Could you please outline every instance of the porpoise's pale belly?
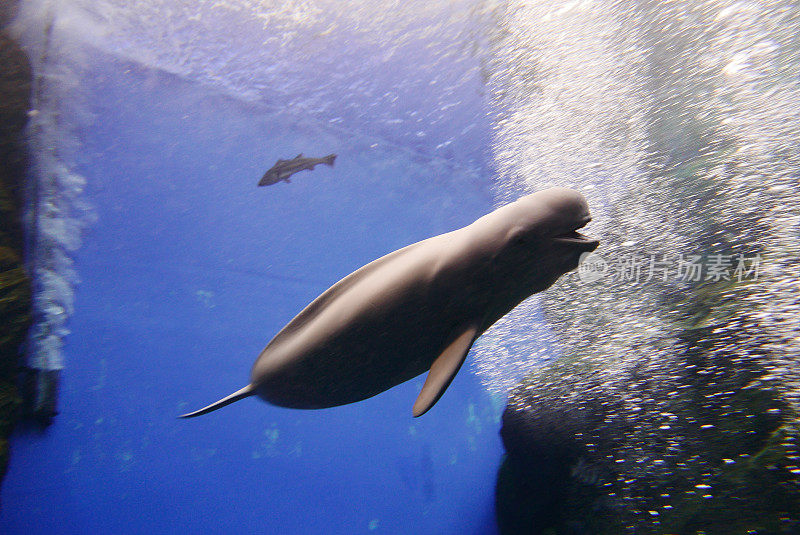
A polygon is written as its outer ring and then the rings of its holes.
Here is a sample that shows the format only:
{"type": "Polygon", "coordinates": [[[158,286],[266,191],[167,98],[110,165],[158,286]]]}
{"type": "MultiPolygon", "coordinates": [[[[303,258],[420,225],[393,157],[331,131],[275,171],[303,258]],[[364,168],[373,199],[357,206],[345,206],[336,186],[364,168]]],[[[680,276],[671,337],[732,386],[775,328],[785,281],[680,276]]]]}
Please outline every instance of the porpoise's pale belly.
{"type": "MultiPolygon", "coordinates": [[[[289,342],[265,349],[259,360],[276,363],[270,373],[262,374],[258,386],[258,396],[275,405],[306,409],[332,407],[363,400],[426,372],[437,357],[459,333],[457,329],[467,322],[481,299],[470,284],[442,284],[436,273],[411,280],[401,280],[396,284],[386,283],[393,274],[379,271],[326,306],[320,314],[295,332],[289,342]]],[[[463,277],[446,277],[447,280],[463,281],[463,277]]]]}

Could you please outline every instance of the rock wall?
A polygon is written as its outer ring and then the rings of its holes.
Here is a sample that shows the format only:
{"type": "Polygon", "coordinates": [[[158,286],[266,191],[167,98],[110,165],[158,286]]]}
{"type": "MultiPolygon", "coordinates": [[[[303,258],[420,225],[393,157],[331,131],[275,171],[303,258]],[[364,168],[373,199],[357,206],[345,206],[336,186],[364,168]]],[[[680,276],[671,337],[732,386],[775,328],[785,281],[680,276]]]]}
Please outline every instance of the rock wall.
{"type": "MultiPolygon", "coordinates": [[[[8,460],[8,441],[21,400],[15,382],[21,359],[21,349],[30,323],[31,287],[23,262],[23,239],[20,221],[24,181],[28,162],[25,145],[24,132],[29,112],[32,75],[29,61],[20,46],[4,32],[0,30],[0,478],[5,472],[8,460]]],[[[5,28],[14,15],[17,2],[3,2],[0,6],[0,28],[5,28]]]]}

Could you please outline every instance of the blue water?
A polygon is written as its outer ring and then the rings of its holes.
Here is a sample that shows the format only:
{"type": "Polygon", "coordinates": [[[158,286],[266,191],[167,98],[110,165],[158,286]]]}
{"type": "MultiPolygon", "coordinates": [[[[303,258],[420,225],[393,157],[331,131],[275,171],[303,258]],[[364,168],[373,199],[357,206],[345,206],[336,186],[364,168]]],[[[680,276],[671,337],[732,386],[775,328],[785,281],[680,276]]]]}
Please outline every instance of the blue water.
{"type": "Polygon", "coordinates": [[[205,405],[245,385],[257,352],[299,310],[338,279],[376,257],[423,238],[462,226],[491,209],[490,185],[453,161],[439,160],[368,137],[370,124],[357,133],[324,128],[287,109],[277,113],[231,99],[165,74],[106,59],[85,78],[88,109],[95,116],[92,127],[80,132],[82,151],[81,171],[88,179],[86,198],[99,218],[86,235],[75,266],[81,280],[66,345],[59,415],[48,430],[19,429],[13,438],[11,467],[3,484],[0,532],[8,534],[180,533],[354,534],[359,533],[494,534],[494,482],[501,455],[498,405],[466,365],[434,409],[419,420],[410,416],[423,376],[359,404],[317,411],[301,411],[273,407],[251,398],[196,420],[178,420],[176,415],[205,405]],[[308,155],[338,154],[335,167],[300,173],[290,183],[257,189],[259,176],[277,160],[301,153],[308,155]]]}

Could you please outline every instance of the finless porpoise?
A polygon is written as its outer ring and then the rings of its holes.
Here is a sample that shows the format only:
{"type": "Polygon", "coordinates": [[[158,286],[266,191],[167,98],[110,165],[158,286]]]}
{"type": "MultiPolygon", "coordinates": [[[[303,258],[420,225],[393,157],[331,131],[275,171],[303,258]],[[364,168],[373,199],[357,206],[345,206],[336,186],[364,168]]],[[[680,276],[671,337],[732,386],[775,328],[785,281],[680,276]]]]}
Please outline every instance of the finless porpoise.
{"type": "Polygon", "coordinates": [[[422,415],[436,403],[457,373],[477,337],[527,297],[551,286],[561,275],[577,267],[581,255],[594,250],[599,243],[576,232],[591,220],[587,203],[579,192],[563,188],[552,188],[527,195],[484,216],[468,226],[409,245],[369,263],[333,285],[298,314],[266,345],[253,366],[250,384],[227,397],[182,417],[195,417],[254,394],[277,406],[307,409],[332,407],[364,400],[428,371],[428,375],[413,408],[414,417],[422,415]]]}

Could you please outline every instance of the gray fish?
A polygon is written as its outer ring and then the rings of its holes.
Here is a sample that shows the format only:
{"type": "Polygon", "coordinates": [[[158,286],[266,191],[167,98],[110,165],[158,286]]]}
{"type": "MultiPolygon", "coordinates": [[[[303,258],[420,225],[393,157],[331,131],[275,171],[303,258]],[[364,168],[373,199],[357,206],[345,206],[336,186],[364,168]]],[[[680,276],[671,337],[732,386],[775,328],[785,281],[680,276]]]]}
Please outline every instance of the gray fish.
{"type": "Polygon", "coordinates": [[[305,170],[313,170],[316,165],[323,164],[333,166],[337,154],[333,154],[320,158],[305,158],[301,152],[294,159],[288,160],[279,159],[272,168],[267,171],[259,181],[258,186],[265,186],[275,184],[281,181],[290,182],[289,177],[298,172],[305,170]]]}
{"type": "Polygon", "coordinates": [[[340,280],[305,308],[270,341],[254,363],[250,385],[213,404],[182,417],[200,416],[243,398],[256,394],[273,405],[316,410],[364,400],[430,370],[412,413],[420,417],[439,399],[461,366],[476,338],[528,296],[548,288],[563,274],[577,267],[581,254],[595,250],[599,243],[576,232],[591,220],[586,201],[578,191],[554,188],[531,194],[489,213],[466,227],[407,246],[370,263],[340,280]]]}

